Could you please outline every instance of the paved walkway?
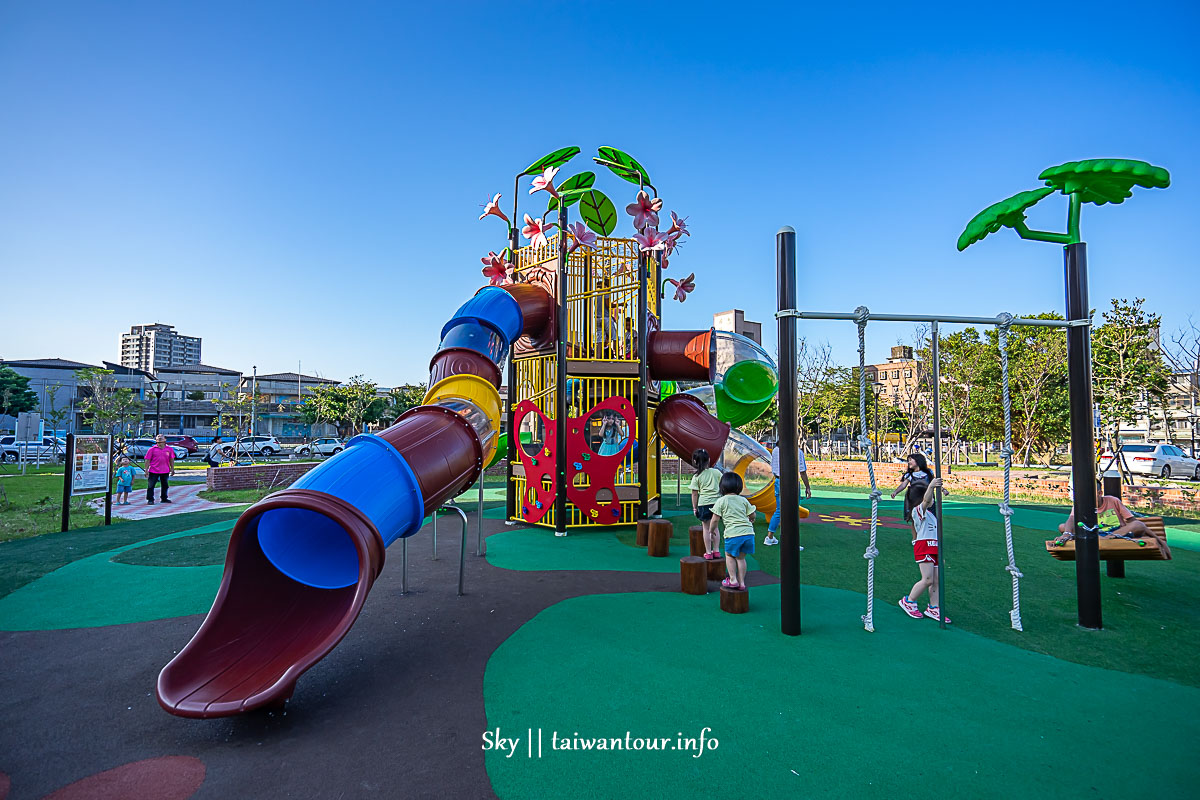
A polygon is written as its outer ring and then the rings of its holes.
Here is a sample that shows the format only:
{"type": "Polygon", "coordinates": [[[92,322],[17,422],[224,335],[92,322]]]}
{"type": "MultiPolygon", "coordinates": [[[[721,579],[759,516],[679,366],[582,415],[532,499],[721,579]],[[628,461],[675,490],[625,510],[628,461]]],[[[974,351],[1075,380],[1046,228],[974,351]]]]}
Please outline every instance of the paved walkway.
{"type": "MultiPolygon", "coordinates": [[[[155,487],[155,505],[148,505],[145,501],[144,489],[135,489],[130,496],[129,506],[113,504],[112,515],[124,519],[137,520],[226,507],[237,504],[218,503],[202,499],[198,496],[199,492],[205,489],[205,484],[176,484],[172,483],[168,493],[171,502],[166,504],[158,502],[159,488],[155,487]]],[[[89,503],[102,514],[104,501],[102,497],[89,503]]]]}

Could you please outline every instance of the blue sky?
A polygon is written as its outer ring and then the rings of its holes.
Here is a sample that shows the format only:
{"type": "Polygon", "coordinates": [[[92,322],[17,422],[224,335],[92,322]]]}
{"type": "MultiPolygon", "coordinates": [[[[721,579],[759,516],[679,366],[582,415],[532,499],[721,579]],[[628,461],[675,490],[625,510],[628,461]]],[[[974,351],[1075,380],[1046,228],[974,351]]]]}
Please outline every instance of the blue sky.
{"type": "MultiPolygon", "coordinates": [[[[1113,297],[1144,297],[1169,330],[1200,314],[1200,276],[1192,238],[1200,212],[1200,13],[1195,3],[1009,5],[1003,13],[970,4],[807,7],[726,4],[80,3],[0,4],[0,294],[0,358],[117,359],[119,334],[133,324],[161,321],[203,338],[205,362],[260,373],[296,369],[341,379],[360,373],[385,385],[425,379],[442,323],[481,283],[479,257],[505,244],[499,220],[477,221],[480,203],[498,191],[510,202],[513,175],[543,153],[570,144],[585,150],[563,173],[577,172],[598,145],[619,146],[646,164],[669,208],[688,215],[693,235],[667,274],[696,273],[697,291],[665,312],[667,328],[707,327],[713,312],[737,306],[763,323],[774,350],[774,233],[784,224],[798,230],[801,306],[813,309],[965,314],[1032,313],[1063,308],[1061,249],[1002,232],[959,254],[954,240],[978,209],[1037,183],[1042,168],[1082,157],[1132,157],[1167,167],[1174,181],[1167,191],[1140,191],[1122,206],[1084,207],[1093,307],[1113,297]]],[[[830,342],[841,362],[856,360],[853,324],[802,322],[801,334],[830,342]]],[[[1033,227],[1064,229],[1066,200],[1056,195],[1035,208],[1033,227]]],[[[879,360],[907,329],[891,325],[871,330],[868,357],[879,360]]],[[[632,200],[633,187],[602,174],[598,183],[621,207],[632,200]]]]}

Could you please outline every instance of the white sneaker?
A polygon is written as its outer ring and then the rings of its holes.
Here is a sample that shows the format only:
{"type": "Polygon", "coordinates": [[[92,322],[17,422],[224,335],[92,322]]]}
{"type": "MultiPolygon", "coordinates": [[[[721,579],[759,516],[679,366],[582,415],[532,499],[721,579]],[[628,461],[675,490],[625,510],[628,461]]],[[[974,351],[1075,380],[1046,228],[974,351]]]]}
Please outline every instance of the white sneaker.
{"type": "Polygon", "coordinates": [[[765,546],[773,546],[779,543],[778,539],[772,535],[768,534],[768,535],[763,542],[765,546]]]}

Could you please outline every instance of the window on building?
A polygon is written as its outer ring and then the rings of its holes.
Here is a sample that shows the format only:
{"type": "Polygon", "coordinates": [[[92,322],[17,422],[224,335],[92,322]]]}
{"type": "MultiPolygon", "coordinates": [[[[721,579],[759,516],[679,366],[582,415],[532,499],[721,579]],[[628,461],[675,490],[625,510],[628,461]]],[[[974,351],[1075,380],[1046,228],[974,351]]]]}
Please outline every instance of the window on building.
{"type": "Polygon", "coordinates": [[[912,376],[912,371],[913,370],[909,369],[905,371],[905,377],[907,378],[911,378],[912,376]]]}
{"type": "Polygon", "coordinates": [[[898,379],[899,377],[899,370],[893,370],[892,373],[892,378],[894,379],[898,379]]]}

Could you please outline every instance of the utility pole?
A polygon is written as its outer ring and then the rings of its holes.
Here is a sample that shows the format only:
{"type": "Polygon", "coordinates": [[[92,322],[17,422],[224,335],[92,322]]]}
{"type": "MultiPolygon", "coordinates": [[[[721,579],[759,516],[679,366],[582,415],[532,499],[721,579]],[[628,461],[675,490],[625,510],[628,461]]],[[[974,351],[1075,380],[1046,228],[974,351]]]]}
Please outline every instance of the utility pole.
{"type": "Polygon", "coordinates": [[[253,367],[251,402],[251,417],[249,433],[250,436],[255,435],[256,419],[257,393],[257,368],[255,364],[253,367]]]}

